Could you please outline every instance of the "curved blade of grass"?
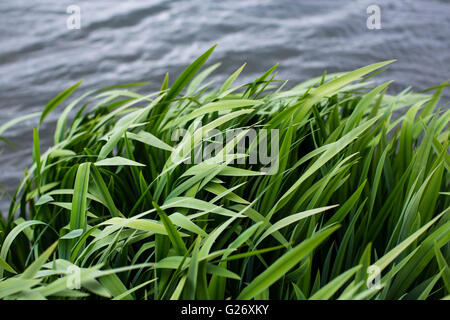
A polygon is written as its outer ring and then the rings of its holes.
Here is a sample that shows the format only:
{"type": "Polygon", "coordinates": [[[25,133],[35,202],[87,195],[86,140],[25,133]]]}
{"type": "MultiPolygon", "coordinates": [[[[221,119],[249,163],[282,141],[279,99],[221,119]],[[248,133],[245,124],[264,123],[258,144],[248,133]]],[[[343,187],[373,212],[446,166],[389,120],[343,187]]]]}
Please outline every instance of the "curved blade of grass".
{"type": "Polygon", "coordinates": [[[357,266],[352,268],[343,273],[336,278],[331,281],[325,286],[312,295],[308,300],[327,300],[331,298],[349,279],[355,275],[357,271],[361,268],[361,264],[357,266]]]}
{"type": "Polygon", "coordinates": [[[167,94],[161,102],[160,106],[154,109],[154,114],[158,116],[159,120],[155,123],[156,127],[159,127],[159,125],[162,121],[167,110],[164,110],[171,101],[176,98],[183,88],[187,85],[208,59],[211,54],[217,45],[214,45],[199,57],[189,66],[185,69],[169,90],[167,94]]]}
{"type": "Polygon", "coordinates": [[[260,243],[268,236],[277,231],[283,228],[299,221],[306,218],[333,208],[337,207],[337,205],[332,205],[334,206],[330,206],[319,208],[313,209],[298,213],[290,215],[289,216],[278,221],[268,228],[259,238],[255,245],[255,247],[260,243]]]}
{"type": "Polygon", "coordinates": [[[448,209],[437,216],[414,233],[386,254],[376,262],[374,264],[382,271],[398,256],[410,245],[421,235],[437,221],[446,213],[450,210],[448,209]]]}
{"type": "Polygon", "coordinates": [[[0,126],[0,137],[10,128],[14,126],[19,123],[38,116],[42,113],[38,112],[35,112],[37,113],[32,113],[27,115],[18,117],[11,120],[0,126]]]}
{"type": "Polygon", "coordinates": [[[434,243],[434,248],[436,259],[441,270],[442,274],[442,279],[446,288],[448,294],[449,292],[450,294],[450,269],[448,264],[446,260],[442,254],[440,249],[438,248],[437,243],[434,243]]]}
{"type": "Polygon", "coordinates": [[[57,96],[50,101],[44,109],[41,116],[40,120],[39,125],[40,126],[51,111],[53,110],[71,95],[78,87],[82,82],[80,81],[62,92],[57,96]]]}
{"type": "MultiPolygon", "coordinates": [[[[13,242],[21,232],[22,232],[26,229],[34,225],[47,225],[44,222],[36,220],[31,220],[22,223],[18,225],[9,232],[2,244],[0,254],[0,258],[1,258],[6,261],[8,253],[13,242]]],[[[4,277],[3,276],[3,268],[0,268],[0,278],[4,277]]]]}
{"type": "Polygon", "coordinates": [[[169,238],[176,251],[180,256],[184,256],[187,252],[187,248],[180,235],[165,212],[154,202],[152,202],[152,203],[158,214],[167,232],[169,238]]]}
{"type": "Polygon", "coordinates": [[[20,275],[21,278],[26,279],[32,279],[41,268],[47,261],[57,246],[58,242],[56,242],[53,244],[47,249],[20,275]]]}
{"type": "Polygon", "coordinates": [[[100,172],[96,167],[96,165],[94,165],[91,172],[92,174],[93,181],[97,188],[96,189],[97,192],[99,197],[109,210],[112,216],[117,217],[124,217],[124,215],[118,210],[106,185],[106,184],[103,179],[100,172]]]}
{"type": "Polygon", "coordinates": [[[337,90],[369,73],[374,71],[387,65],[395,61],[395,60],[388,61],[377,63],[367,66],[361,68],[351,72],[347,73],[336,79],[326,83],[320,86],[316,89],[312,91],[310,96],[307,99],[294,119],[296,123],[297,122],[301,121],[307,113],[311,109],[313,105],[320,101],[324,97],[333,95],[337,90]]]}
{"type": "Polygon", "coordinates": [[[98,167],[105,166],[138,166],[143,167],[147,165],[145,165],[129,159],[117,156],[117,157],[108,158],[106,159],[95,162],[94,165],[98,167]]]}
{"type": "Polygon", "coordinates": [[[91,163],[83,163],[78,168],[74,187],[74,191],[72,203],[72,210],[70,218],[70,230],[82,229],[84,230],[86,227],[87,199],[87,194],[89,182],[90,168],[91,163]]]}
{"type": "Polygon", "coordinates": [[[17,273],[4,259],[0,258],[0,269],[1,269],[5,270],[14,274],[18,274],[17,273]]]}
{"type": "Polygon", "coordinates": [[[318,246],[340,227],[338,225],[319,232],[290,250],[277,260],[268,268],[258,276],[246,287],[242,290],[237,299],[243,300],[247,300],[251,299],[268,288],[274,283],[282,277],[291,269],[296,265],[307,255],[318,246]]]}

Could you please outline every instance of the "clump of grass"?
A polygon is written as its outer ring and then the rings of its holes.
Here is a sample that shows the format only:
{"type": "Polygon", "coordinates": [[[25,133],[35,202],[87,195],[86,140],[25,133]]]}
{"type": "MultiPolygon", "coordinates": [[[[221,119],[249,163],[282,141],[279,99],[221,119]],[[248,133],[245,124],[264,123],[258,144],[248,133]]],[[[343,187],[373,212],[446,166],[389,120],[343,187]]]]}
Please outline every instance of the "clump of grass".
{"type": "MultiPolygon", "coordinates": [[[[275,66],[250,84],[232,86],[243,68],[239,68],[222,86],[214,87],[205,80],[217,65],[198,73],[214,48],[201,55],[171,86],[167,75],[160,91],[145,96],[131,90],[141,84],[111,87],[86,93],[66,106],[57,123],[53,147],[41,154],[38,128],[34,130],[33,165],[27,171],[12,200],[8,216],[0,224],[0,299],[63,299],[86,298],[149,299],[433,299],[448,298],[450,283],[448,262],[450,233],[449,210],[449,111],[439,109],[439,98],[446,85],[439,86],[433,95],[416,94],[408,91],[392,96],[386,93],[389,83],[374,86],[368,78],[392,61],[374,64],[348,73],[319,77],[285,90],[283,83],[274,80],[275,66]],[[258,165],[202,162],[192,164],[173,161],[174,146],[172,135],[175,129],[184,129],[195,134],[195,141],[185,145],[190,151],[210,139],[208,132],[214,128],[224,132],[230,129],[251,127],[279,130],[279,169],[272,175],[262,174],[258,165]],[[400,110],[403,114],[395,119],[393,113],[400,110]]],[[[40,125],[53,109],[64,103],[80,84],[76,84],[52,100],[41,114],[40,125]]],[[[245,156],[251,146],[241,155],[228,143],[227,151],[235,156],[245,156]]]]}

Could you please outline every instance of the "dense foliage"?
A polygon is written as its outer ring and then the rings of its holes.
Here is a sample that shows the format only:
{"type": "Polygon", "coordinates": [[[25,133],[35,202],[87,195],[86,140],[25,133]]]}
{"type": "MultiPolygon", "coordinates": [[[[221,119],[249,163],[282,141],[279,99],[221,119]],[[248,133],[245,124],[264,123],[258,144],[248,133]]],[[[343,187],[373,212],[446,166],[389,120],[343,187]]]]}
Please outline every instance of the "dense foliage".
{"type": "MultiPolygon", "coordinates": [[[[450,253],[448,124],[450,112],[439,104],[440,95],[447,85],[436,87],[433,94],[418,94],[406,90],[394,97],[386,93],[389,83],[374,86],[371,77],[392,61],[377,63],[352,72],[323,76],[284,90],[284,82],[274,80],[275,66],[251,83],[233,87],[242,66],[219,87],[205,82],[218,64],[198,72],[212,52],[213,47],[191,64],[170,87],[167,75],[159,92],[144,95],[132,90],[142,84],[123,85],[89,92],[71,101],[59,115],[52,148],[41,154],[38,128],[33,131],[33,163],[12,198],[10,210],[0,223],[0,299],[69,299],[73,298],[164,299],[437,299],[449,297],[450,273],[447,261],[450,253]],[[228,158],[224,161],[189,163],[174,161],[172,155],[183,147],[194,150],[212,139],[208,134],[215,128],[224,133],[237,128],[279,129],[279,158],[277,171],[265,175],[260,164],[236,164],[228,158]],[[183,139],[176,147],[171,135],[179,128],[186,129],[194,139],[183,139]]],[[[77,88],[77,83],[53,99],[40,115],[40,126],[52,109],[64,104],[77,88]]],[[[236,151],[237,140],[228,141],[216,159],[226,154],[239,158],[247,156],[263,139],[259,139],[242,153],[236,151]]],[[[9,128],[34,113],[0,127],[0,136],[9,128]]]]}

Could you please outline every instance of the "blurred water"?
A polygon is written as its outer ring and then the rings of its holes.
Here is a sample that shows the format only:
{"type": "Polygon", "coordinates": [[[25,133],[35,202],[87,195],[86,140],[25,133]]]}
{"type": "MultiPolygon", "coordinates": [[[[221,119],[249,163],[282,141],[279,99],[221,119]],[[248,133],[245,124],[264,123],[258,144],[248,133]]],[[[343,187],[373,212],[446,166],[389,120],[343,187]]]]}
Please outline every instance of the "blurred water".
{"type": "MultiPolygon", "coordinates": [[[[103,86],[127,82],[152,81],[147,90],[158,89],[165,73],[170,72],[172,78],[196,57],[215,43],[219,44],[209,63],[221,61],[215,80],[222,81],[244,62],[248,63],[240,82],[249,81],[279,61],[279,79],[288,79],[291,84],[319,75],[325,70],[329,72],[344,71],[387,59],[399,59],[379,78],[397,81],[391,88],[394,92],[410,86],[418,90],[439,84],[449,78],[450,64],[450,2],[445,0],[349,1],[339,0],[296,1],[292,0],[264,0],[130,1],[0,0],[0,125],[17,116],[41,110],[50,99],[70,85],[80,80],[85,80],[80,92],[103,86]],[[369,30],[366,26],[366,7],[375,3],[381,7],[382,30],[369,30]],[[81,8],[81,30],[68,30],[66,8],[74,3],[81,8]]],[[[4,147],[0,159],[0,182],[11,193],[31,160],[31,131],[37,121],[31,121],[10,130],[7,135],[19,148],[4,147]]],[[[51,142],[53,129],[58,113],[54,111],[41,129],[43,152],[51,142]]],[[[7,203],[4,198],[0,203],[0,210],[6,211],[7,203]]]]}

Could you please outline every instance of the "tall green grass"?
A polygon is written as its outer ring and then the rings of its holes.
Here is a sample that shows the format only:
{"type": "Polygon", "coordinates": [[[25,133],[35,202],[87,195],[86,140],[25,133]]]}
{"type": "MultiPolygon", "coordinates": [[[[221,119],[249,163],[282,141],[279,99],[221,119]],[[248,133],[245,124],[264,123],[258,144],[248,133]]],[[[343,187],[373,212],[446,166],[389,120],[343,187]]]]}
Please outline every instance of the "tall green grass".
{"type": "MultiPolygon", "coordinates": [[[[450,232],[449,209],[449,112],[438,103],[446,84],[437,87],[432,95],[418,94],[406,90],[395,96],[386,94],[390,82],[374,86],[370,79],[392,61],[377,63],[351,72],[323,76],[284,90],[284,82],[275,81],[275,66],[253,82],[238,86],[234,85],[242,66],[221,85],[215,86],[206,80],[218,65],[200,71],[212,52],[213,47],[191,64],[172,85],[167,74],[160,91],[148,94],[133,91],[140,83],[95,90],[72,99],[78,83],[64,91],[49,103],[40,115],[39,127],[51,111],[64,106],[56,126],[53,146],[42,154],[38,126],[33,133],[33,162],[12,198],[9,213],[0,222],[0,299],[75,299],[79,298],[154,299],[447,299],[450,290],[449,249],[450,232]],[[277,172],[271,175],[261,173],[261,165],[201,162],[194,165],[172,161],[171,155],[176,151],[171,136],[180,127],[194,134],[195,138],[187,147],[193,150],[200,144],[211,139],[207,133],[214,128],[224,132],[238,128],[279,129],[279,159],[277,172]]],[[[228,153],[240,158],[231,141],[225,148],[228,153]]],[[[0,127],[0,136],[10,127],[22,119],[0,127]]]]}

